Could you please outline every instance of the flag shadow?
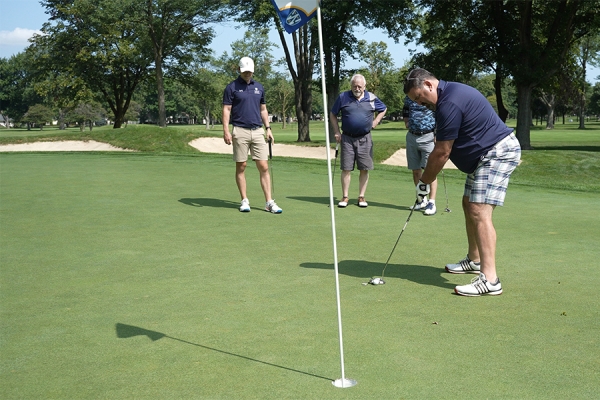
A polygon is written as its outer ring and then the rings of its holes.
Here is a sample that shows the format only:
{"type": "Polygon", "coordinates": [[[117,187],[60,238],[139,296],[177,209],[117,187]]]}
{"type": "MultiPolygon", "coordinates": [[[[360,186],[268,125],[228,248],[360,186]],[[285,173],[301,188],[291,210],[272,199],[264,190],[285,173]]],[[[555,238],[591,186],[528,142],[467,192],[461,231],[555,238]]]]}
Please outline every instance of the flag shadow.
{"type": "MultiPolygon", "coordinates": [[[[299,196],[287,196],[288,199],[310,202],[318,204],[329,205],[330,201],[329,197],[321,197],[299,196]]],[[[396,205],[392,204],[384,203],[368,200],[369,207],[375,207],[388,208],[400,210],[410,210],[409,206],[396,205]]],[[[347,207],[354,206],[358,207],[357,203],[358,203],[357,199],[350,199],[347,207]]],[[[334,199],[334,205],[336,205],[340,198],[334,199]]]]}
{"type": "Polygon", "coordinates": [[[273,367],[322,379],[330,381],[334,381],[334,379],[321,376],[291,368],[275,364],[222,350],[192,342],[170,336],[164,333],[155,331],[148,330],[143,328],[120,323],[116,323],[115,326],[116,334],[117,338],[129,338],[137,336],[146,336],[153,341],[166,338],[197,347],[230,356],[236,357],[243,360],[250,361],[273,367]]]}
{"type": "MultiPolygon", "coordinates": [[[[430,266],[403,264],[388,264],[385,273],[385,278],[393,278],[404,279],[422,285],[435,286],[447,289],[453,289],[456,284],[449,283],[447,279],[442,276],[444,270],[440,268],[430,266]]],[[[345,260],[338,262],[338,271],[340,274],[367,279],[380,276],[386,263],[370,262],[362,260],[345,260]]],[[[323,263],[303,263],[299,265],[304,268],[334,269],[333,264],[323,263]]]]}

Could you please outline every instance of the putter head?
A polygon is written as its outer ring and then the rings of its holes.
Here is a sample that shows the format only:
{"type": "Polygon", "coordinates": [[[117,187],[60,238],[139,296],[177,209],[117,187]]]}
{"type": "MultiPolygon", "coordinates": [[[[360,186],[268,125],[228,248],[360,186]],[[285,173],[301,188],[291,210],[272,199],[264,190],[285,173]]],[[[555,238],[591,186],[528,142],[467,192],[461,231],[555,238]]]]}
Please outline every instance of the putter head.
{"type": "Polygon", "coordinates": [[[451,211],[449,208],[445,208],[445,210],[444,211],[448,213],[452,212],[451,211]]]}
{"type": "Polygon", "coordinates": [[[381,278],[371,278],[368,283],[374,285],[380,285],[385,284],[385,281],[381,278]]]}

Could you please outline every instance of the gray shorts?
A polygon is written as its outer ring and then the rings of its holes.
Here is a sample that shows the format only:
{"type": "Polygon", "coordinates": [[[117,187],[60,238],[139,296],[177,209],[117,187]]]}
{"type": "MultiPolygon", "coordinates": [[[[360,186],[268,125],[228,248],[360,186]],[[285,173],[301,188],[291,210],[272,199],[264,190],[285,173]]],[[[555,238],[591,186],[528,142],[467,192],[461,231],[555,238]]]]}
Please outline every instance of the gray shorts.
{"type": "Polygon", "coordinates": [[[374,170],[373,155],[373,146],[371,132],[363,136],[355,138],[344,134],[341,135],[341,152],[340,169],[346,171],[350,171],[354,170],[355,162],[359,170],[374,170]]]}
{"type": "Polygon", "coordinates": [[[464,196],[469,197],[469,201],[473,203],[481,203],[502,206],[504,201],[509,180],[511,174],[519,163],[521,152],[520,145],[513,132],[511,134],[496,144],[481,160],[474,173],[467,175],[465,185],[464,196]]]}
{"type": "Polygon", "coordinates": [[[432,132],[424,135],[418,136],[407,131],[406,140],[406,154],[408,169],[412,170],[425,169],[429,155],[433,150],[435,145],[434,142],[434,133],[432,132]]]}

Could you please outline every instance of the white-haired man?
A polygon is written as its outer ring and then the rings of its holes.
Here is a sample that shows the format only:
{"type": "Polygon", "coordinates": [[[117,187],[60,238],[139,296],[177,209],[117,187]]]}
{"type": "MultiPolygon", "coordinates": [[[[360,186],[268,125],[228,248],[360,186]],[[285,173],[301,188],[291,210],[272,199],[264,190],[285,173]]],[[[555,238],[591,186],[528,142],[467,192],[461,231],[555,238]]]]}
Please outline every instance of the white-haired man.
{"type": "Polygon", "coordinates": [[[341,93],[332,107],[330,114],[331,120],[335,122],[333,126],[336,142],[341,144],[341,158],[340,163],[341,175],[342,197],[337,206],[342,208],[348,206],[349,196],[349,188],[351,180],[351,172],[356,164],[360,172],[359,179],[358,207],[368,207],[365,197],[369,176],[369,170],[373,170],[373,145],[371,132],[381,121],[386,114],[387,108],[379,98],[366,90],[366,81],[363,75],[357,74],[351,78],[351,90],[341,93]],[[337,115],[341,112],[342,127],[340,132],[337,115]],[[377,117],[373,117],[377,111],[377,117]]]}

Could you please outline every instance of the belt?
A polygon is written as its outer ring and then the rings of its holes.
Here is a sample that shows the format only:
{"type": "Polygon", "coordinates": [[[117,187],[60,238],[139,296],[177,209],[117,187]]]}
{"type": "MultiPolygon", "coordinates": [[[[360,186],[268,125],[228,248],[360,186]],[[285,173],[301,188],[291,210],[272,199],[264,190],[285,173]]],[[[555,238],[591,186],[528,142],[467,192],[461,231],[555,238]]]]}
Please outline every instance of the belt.
{"type": "Polygon", "coordinates": [[[261,126],[237,126],[237,127],[245,129],[252,130],[252,131],[257,130],[263,127],[261,126]]]}
{"type": "Polygon", "coordinates": [[[365,133],[361,134],[351,134],[344,132],[342,134],[353,138],[357,138],[362,137],[370,133],[370,132],[365,133]]]}
{"type": "Polygon", "coordinates": [[[431,133],[433,133],[433,131],[431,130],[427,131],[417,131],[415,132],[411,131],[412,134],[416,136],[421,136],[431,133]]]}

